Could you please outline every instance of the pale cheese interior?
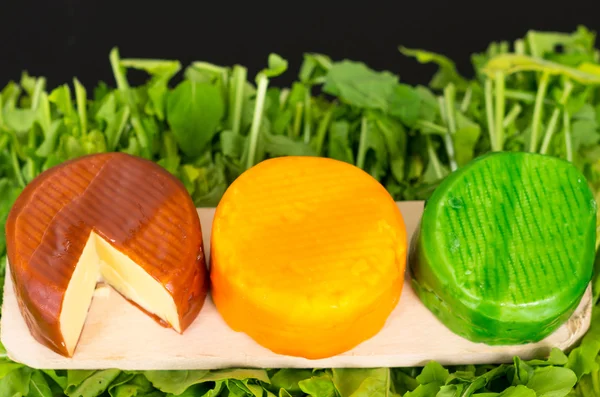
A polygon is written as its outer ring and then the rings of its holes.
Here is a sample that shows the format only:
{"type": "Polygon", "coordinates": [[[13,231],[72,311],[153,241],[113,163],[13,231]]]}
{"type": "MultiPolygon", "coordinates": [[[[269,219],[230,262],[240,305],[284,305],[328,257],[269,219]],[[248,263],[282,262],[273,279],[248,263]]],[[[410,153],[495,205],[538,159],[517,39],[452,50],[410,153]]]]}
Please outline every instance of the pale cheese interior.
{"type": "Polygon", "coordinates": [[[128,299],[167,322],[177,331],[181,331],[177,309],[174,300],[162,284],[157,281],[131,259],[116,249],[100,236],[92,231],[73,274],[64,296],[60,320],[61,332],[69,354],[72,355],[79,340],[98,280],[101,279],[128,299]]]}

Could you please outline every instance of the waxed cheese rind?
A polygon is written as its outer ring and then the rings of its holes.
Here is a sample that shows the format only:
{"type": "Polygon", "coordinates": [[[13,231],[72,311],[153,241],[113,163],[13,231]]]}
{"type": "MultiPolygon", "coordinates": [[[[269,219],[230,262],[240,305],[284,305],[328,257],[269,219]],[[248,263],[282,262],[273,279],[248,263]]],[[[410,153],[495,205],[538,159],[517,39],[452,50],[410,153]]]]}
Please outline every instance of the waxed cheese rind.
{"type": "MultiPolygon", "coordinates": [[[[426,204],[421,224],[412,239],[409,260],[409,266],[413,279],[413,288],[425,306],[453,332],[475,342],[482,342],[492,345],[519,344],[538,341],[549,335],[568,319],[577,307],[591,279],[595,251],[596,227],[596,207],[590,188],[582,188],[577,198],[584,207],[585,220],[581,220],[580,235],[576,242],[580,248],[579,268],[576,273],[567,279],[562,286],[545,292],[543,300],[524,302],[498,301],[477,293],[477,289],[465,290],[459,285],[463,280],[456,276],[451,257],[440,244],[440,226],[438,212],[440,204],[456,184],[461,183],[461,178],[475,168],[486,166],[483,162],[522,161],[526,164],[543,160],[558,170],[562,169],[578,181],[584,178],[571,165],[558,159],[533,154],[515,153],[496,153],[481,157],[452,174],[443,181],[426,204]]],[[[556,220],[548,219],[545,227],[550,227],[556,220]]],[[[543,282],[544,274],[538,274],[538,282],[543,282]]],[[[489,185],[494,185],[495,180],[488,180],[489,185]]]]}

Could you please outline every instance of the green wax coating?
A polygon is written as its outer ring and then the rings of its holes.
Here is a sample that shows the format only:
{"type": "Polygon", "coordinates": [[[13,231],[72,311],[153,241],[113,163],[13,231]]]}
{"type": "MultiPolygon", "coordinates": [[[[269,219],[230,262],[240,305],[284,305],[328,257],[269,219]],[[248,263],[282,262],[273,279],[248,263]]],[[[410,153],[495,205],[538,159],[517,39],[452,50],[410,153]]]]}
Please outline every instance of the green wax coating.
{"type": "Polygon", "coordinates": [[[425,306],[453,332],[472,341],[495,345],[518,344],[539,341],[553,332],[568,319],[577,307],[592,277],[596,235],[596,203],[583,175],[570,163],[554,157],[529,153],[502,152],[482,156],[454,172],[444,179],[427,202],[419,228],[412,241],[409,263],[413,287],[425,306]]]}

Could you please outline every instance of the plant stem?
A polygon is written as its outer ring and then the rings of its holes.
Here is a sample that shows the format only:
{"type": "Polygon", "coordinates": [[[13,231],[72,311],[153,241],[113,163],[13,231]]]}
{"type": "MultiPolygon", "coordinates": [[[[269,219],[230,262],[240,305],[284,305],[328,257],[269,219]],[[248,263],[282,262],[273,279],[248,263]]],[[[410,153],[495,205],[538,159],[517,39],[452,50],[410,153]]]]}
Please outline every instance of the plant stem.
{"type": "Polygon", "coordinates": [[[566,157],[569,162],[573,162],[573,158],[572,139],[571,132],[570,115],[568,111],[563,111],[563,124],[565,139],[565,143],[566,157]]]}
{"type": "Polygon", "coordinates": [[[532,122],[531,137],[529,147],[529,152],[536,152],[537,148],[539,133],[541,126],[541,122],[543,106],[542,102],[546,94],[547,89],[549,81],[549,72],[544,72],[540,80],[536,97],[534,108],[533,118],[532,122]]]}
{"type": "Polygon", "coordinates": [[[515,41],[514,45],[515,53],[518,54],[522,55],[525,54],[525,44],[523,39],[519,39],[515,41]]]}
{"type": "Polygon", "coordinates": [[[126,91],[130,88],[122,68],[120,64],[120,58],[118,49],[114,48],[110,53],[109,57],[112,70],[117,84],[117,88],[122,91],[126,91]]]}
{"type": "Polygon", "coordinates": [[[494,124],[493,103],[492,94],[493,87],[492,86],[492,81],[488,78],[486,78],[484,86],[485,100],[485,104],[487,120],[487,124],[489,133],[490,143],[493,147],[495,141],[496,141],[495,137],[494,124]]]}
{"type": "MultiPolygon", "coordinates": [[[[552,138],[554,134],[560,113],[561,108],[557,106],[554,110],[545,133],[543,142],[539,152],[542,154],[547,154],[552,138]]],[[[573,89],[573,85],[567,80],[564,87],[562,95],[559,102],[561,107],[564,107],[573,89]]]]}
{"type": "Polygon", "coordinates": [[[428,154],[429,160],[432,164],[436,174],[438,178],[439,179],[443,178],[443,174],[440,162],[438,157],[433,148],[430,137],[426,135],[425,137],[427,150],[428,154]]]}
{"type": "MultiPolygon", "coordinates": [[[[23,178],[19,164],[18,160],[16,146],[15,148],[16,143],[14,142],[13,141],[13,146],[10,151],[11,153],[11,161],[12,167],[18,182],[21,187],[25,187],[26,185],[25,181],[23,178]]],[[[16,141],[16,136],[12,138],[16,141]]]]}
{"type": "Polygon", "coordinates": [[[240,134],[241,118],[243,107],[244,92],[247,76],[247,69],[241,66],[237,65],[233,69],[232,81],[230,87],[230,103],[229,124],[232,131],[236,134],[240,134]]]}
{"type": "Polygon", "coordinates": [[[444,127],[429,121],[425,120],[419,120],[416,122],[416,126],[421,127],[422,130],[427,129],[428,129],[437,133],[442,134],[446,134],[448,133],[448,129],[444,127]]]}
{"type": "Polygon", "coordinates": [[[317,129],[317,133],[315,146],[317,156],[321,156],[323,146],[325,138],[333,113],[334,106],[331,106],[329,110],[325,114],[321,120],[317,129]]]}
{"type": "Polygon", "coordinates": [[[76,101],[80,124],[80,131],[82,136],[87,136],[87,122],[86,93],[85,89],[78,80],[77,78],[74,78],[74,82],[76,101]]]}
{"type": "Polygon", "coordinates": [[[467,111],[472,99],[472,88],[469,86],[464,95],[460,108],[461,112],[465,113],[467,111]]]}
{"type": "Polygon", "coordinates": [[[503,128],[508,128],[516,119],[521,112],[522,108],[518,103],[513,105],[513,106],[504,119],[503,124],[503,128]]]}
{"type": "Polygon", "coordinates": [[[310,142],[311,134],[312,117],[311,112],[311,86],[306,86],[304,102],[304,132],[303,130],[304,137],[304,141],[307,145],[310,142]]]}
{"type": "Polygon", "coordinates": [[[363,169],[365,164],[367,147],[366,142],[366,138],[368,126],[368,120],[364,114],[361,119],[361,127],[359,145],[357,154],[357,158],[356,167],[363,169]]]}
{"type": "Polygon", "coordinates": [[[504,127],[503,122],[505,114],[505,99],[504,95],[505,87],[505,77],[504,73],[500,72],[496,72],[495,79],[495,132],[496,140],[495,144],[496,145],[492,144],[492,151],[502,151],[504,144],[504,127]]]}
{"type": "Polygon", "coordinates": [[[37,109],[37,108],[39,104],[40,96],[42,93],[44,89],[46,81],[44,77],[37,79],[36,83],[32,97],[31,105],[31,109],[37,109]]]}
{"type": "Polygon", "coordinates": [[[302,120],[303,106],[304,106],[302,102],[298,102],[296,105],[292,135],[294,137],[298,137],[300,133],[300,131],[302,120]]]}
{"type": "Polygon", "coordinates": [[[455,103],[455,97],[456,93],[454,84],[449,84],[444,90],[444,98],[439,98],[440,102],[440,112],[443,120],[448,127],[448,131],[444,136],[444,140],[449,160],[451,170],[453,171],[458,168],[455,158],[455,150],[453,140],[453,136],[456,132],[455,103]]]}
{"type": "Polygon", "coordinates": [[[264,105],[269,81],[265,75],[260,75],[257,87],[256,101],[251,128],[249,136],[249,153],[246,166],[247,169],[251,167],[255,164],[255,160],[260,129],[264,105]]]}

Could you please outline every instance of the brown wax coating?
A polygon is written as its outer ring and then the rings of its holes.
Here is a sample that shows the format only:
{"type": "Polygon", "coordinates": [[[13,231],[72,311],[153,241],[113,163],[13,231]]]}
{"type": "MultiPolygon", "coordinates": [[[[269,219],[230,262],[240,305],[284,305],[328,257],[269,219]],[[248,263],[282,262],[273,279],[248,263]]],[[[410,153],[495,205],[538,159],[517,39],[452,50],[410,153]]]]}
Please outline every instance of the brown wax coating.
{"type": "MultiPolygon", "coordinates": [[[[120,153],[108,153],[82,157],[62,164],[44,172],[26,186],[9,213],[6,225],[7,250],[11,275],[21,312],[33,336],[41,343],[62,355],[68,355],[60,329],[59,321],[64,295],[84,247],[92,231],[105,239],[115,248],[129,257],[166,288],[174,300],[178,311],[182,332],[189,326],[201,310],[207,293],[208,283],[200,222],[193,201],[180,181],[160,166],[147,160],[120,153]]],[[[172,326],[148,312],[162,326],[172,326]]]]}

